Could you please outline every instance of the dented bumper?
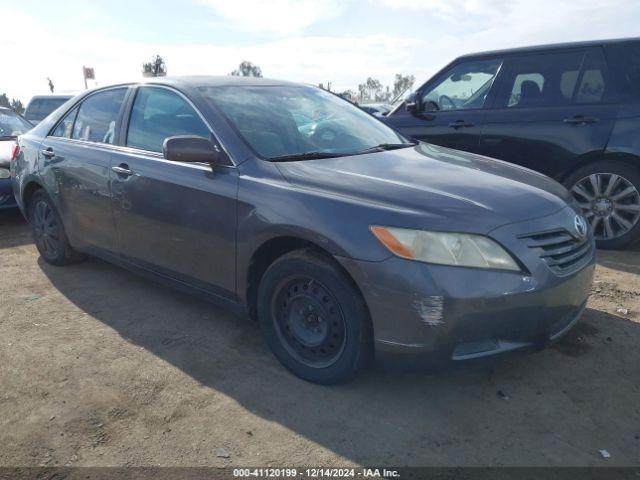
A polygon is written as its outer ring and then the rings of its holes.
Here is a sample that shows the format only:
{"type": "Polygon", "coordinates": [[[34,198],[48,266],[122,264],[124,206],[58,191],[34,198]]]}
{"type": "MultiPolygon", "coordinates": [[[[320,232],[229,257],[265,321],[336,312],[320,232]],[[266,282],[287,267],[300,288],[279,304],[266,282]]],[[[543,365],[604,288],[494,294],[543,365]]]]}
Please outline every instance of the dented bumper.
{"type": "Polygon", "coordinates": [[[497,355],[518,350],[536,350],[556,341],[574,325],[585,307],[594,272],[595,254],[587,264],[571,275],[559,277],[545,265],[538,265],[528,274],[500,271],[432,265],[392,257],[382,262],[368,262],[343,258],[339,260],[357,282],[369,308],[373,324],[377,357],[386,360],[406,360],[410,362],[445,360],[457,361],[497,355]]]}

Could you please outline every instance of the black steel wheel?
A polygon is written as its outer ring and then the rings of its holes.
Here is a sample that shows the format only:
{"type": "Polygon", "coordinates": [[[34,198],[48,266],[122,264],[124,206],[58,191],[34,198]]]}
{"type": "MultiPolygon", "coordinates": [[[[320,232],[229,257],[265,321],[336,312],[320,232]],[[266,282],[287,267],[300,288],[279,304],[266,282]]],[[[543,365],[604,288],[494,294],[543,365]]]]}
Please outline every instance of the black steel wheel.
{"type": "Polygon", "coordinates": [[[311,249],[304,249],[288,253],[276,260],[264,273],[258,287],[257,309],[259,322],[266,340],[275,355],[284,366],[300,378],[316,383],[329,384],[342,382],[354,376],[367,365],[373,354],[372,330],[367,307],[359,291],[353,281],[331,257],[311,249]]]}
{"type": "Polygon", "coordinates": [[[346,337],[346,326],[343,312],[338,302],[330,291],[316,280],[306,276],[301,276],[281,283],[277,288],[273,298],[272,315],[276,322],[276,330],[282,343],[292,356],[296,357],[301,363],[314,368],[323,368],[331,365],[338,359],[344,348],[346,337]]]}
{"type": "Polygon", "coordinates": [[[70,245],[61,220],[51,200],[43,190],[38,190],[32,195],[29,205],[29,221],[31,226],[33,239],[43,259],[49,263],[59,266],[77,262],[83,259],[83,256],[74,250],[70,245]]]}

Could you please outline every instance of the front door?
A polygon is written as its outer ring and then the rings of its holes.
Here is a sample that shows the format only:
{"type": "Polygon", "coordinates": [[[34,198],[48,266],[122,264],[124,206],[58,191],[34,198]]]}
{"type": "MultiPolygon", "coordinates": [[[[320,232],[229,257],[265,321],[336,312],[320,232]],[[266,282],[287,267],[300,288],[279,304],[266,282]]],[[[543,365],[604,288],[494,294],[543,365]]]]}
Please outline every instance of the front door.
{"type": "Polygon", "coordinates": [[[235,254],[237,171],[232,165],[213,167],[207,164],[193,164],[164,160],[162,153],[162,145],[165,138],[176,135],[196,135],[211,138],[211,132],[192,105],[179,92],[163,87],[142,86],[138,88],[130,114],[124,149],[113,154],[112,162],[113,210],[118,233],[118,246],[122,257],[143,267],[224,296],[235,295],[235,254]]]}
{"type": "Polygon", "coordinates": [[[487,110],[480,144],[480,153],[524,166],[556,178],[576,165],[585,154],[594,158],[604,150],[619,108],[614,101],[612,87],[602,50],[597,48],[587,50],[581,49],[545,53],[517,55],[506,59],[498,79],[498,87],[492,108],[487,110]]]}
{"type": "Polygon", "coordinates": [[[416,109],[412,111],[402,109],[387,117],[386,122],[406,135],[426,142],[471,152],[477,152],[485,112],[484,107],[489,95],[493,81],[501,65],[501,59],[486,59],[482,60],[466,60],[453,66],[423,86],[417,93],[416,109]]]}

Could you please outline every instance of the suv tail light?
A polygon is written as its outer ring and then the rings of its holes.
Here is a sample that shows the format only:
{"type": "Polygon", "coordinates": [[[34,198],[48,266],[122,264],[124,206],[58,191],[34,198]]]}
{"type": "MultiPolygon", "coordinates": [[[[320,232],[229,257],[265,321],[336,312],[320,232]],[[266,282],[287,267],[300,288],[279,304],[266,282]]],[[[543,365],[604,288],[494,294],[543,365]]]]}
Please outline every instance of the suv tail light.
{"type": "Polygon", "coordinates": [[[10,159],[12,161],[16,160],[17,157],[19,152],[19,146],[17,142],[13,147],[10,159]]]}

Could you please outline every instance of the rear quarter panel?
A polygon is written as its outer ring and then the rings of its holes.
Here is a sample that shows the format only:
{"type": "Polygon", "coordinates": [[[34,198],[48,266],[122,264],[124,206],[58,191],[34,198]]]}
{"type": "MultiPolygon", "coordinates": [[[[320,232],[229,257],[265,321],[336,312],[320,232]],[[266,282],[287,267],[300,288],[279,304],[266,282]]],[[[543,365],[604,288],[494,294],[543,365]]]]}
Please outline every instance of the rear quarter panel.
{"type": "Polygon", "coordinates": [[[24,204],[24,194],[26,186],[31,182],[37,182],[37,178],[39,151],[42,142],[42,138],[30,132],[19,137],[18,143],[20,148],[16,160],[11,163],[11,172],[13,189],[16,200],[21,211],[26,217],[27,211],[27,205],[24,204]]]}

